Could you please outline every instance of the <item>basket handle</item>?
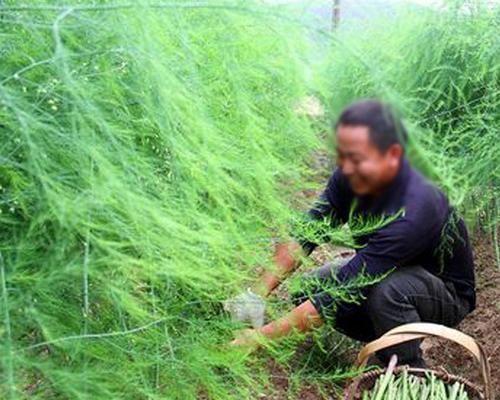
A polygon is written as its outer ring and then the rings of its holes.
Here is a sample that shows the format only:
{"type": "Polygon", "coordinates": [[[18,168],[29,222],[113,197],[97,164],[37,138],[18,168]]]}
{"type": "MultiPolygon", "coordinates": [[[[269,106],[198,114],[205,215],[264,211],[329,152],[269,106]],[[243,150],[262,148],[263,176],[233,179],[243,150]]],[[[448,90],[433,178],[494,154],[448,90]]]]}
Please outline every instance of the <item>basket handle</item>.
{"type": "Polygon", "coordinates": [[[491,374],[489,362],[482,346],[471,337],[457,330],[441,325],[429,323],[411,323],[394,328],[379,338],[365,345],[358,355],[357,362],[357,367],[361,368],[365,367],[369,356],[378,351],[398,344],[417,339],[421,339],[432,336],[444,338],[459,344],[468,350],[475,357],[479,364],[482,376],[484,388],[484,400],[494,400],[493,391],[491,383],[491,374]]]}

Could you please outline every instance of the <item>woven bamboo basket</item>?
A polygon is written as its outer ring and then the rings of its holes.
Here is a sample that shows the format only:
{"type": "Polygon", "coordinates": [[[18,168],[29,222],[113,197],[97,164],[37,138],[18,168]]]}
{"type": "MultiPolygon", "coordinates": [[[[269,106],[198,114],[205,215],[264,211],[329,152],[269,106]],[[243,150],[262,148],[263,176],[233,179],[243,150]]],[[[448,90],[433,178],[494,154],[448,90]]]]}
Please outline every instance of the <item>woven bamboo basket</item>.
{"type": "Polygon", "coordinates": [[[494,396],[491,381],[491,373],[489,363],[482,347],[471,337],[454,329],[440,325],[428,323],[413,323],[398,327],[388,332],[378,339],[367,344],[358,355],[356,366],[361,369],[365,367],[368,359],[371,355],[378,351],[398,344],[417,339],[424,339],[430,337],[439,337],[455,342],[469,351],[478,363],[481,373],[483,383],[481,387],[460,376],[448,373],[443,367],[436,370],[430,369],[411,368],[407,366],[396,366],[397,358],[394,354],[387,368],[365,372],[354,378],[345,391],[344,400],[359,400],[365,390],[370,390],[381,375],[387,372],[391,372],[396,375],[406,372],[422,377],[427,373],[431,373],[446,384],[452,384],[456,382],[462,383],[470,398],[471,399],[494,400],[494,396]]]}

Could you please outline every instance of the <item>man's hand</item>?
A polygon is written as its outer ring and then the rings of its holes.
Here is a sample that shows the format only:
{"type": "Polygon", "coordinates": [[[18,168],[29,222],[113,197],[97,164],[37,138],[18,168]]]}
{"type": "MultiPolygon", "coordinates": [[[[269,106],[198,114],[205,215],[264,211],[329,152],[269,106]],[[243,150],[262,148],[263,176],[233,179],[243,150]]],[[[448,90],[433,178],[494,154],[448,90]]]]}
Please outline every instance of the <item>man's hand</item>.
{"type": "Polygon", "coordinates": [[[267,297],[280,283],[289,274],[300,265],[301,259],[305,254],[300,244],[294,241],[286,243],[280,243],[275,246],[273,260],[276,270],[274,271],[267,271],[262,275],[261,279],[254,288],[255,292],[263,297],[267,297]]]}
{"type": "Polygon", "coordinates": [[[245,330],[238,331],[235,335],[235,339],[230,342],[230,345],[234,347],[245,347],[251,349],[256,349],[259,345],[259,332],[255,329],[243,329],[245,330]]]}
{"type": "Polygon", "coordinates": [[[229,312],[233,320],[237,322],[250,322],[255,329],[261,328],[264,324],[265,304],[264,300],[260,296],[256,294],[248,287],[247,291],[232,299],[226,300],[224,303],[224,309],[229,312]]]}
{"type": "Polygon", "coordinates": [[[230,345],[236,347],[245,347],[252,351],[262,345],[266,339],[276,339],[290,334],[293,330],[297,330],[301,332],[306,332],[322,325],[323,321],[320,315],[311,301],[309,300],[294,309],[281,319],[271,322],[259,329],[245,329],[237,332],[234,340],[230,342],[230,345]]]}

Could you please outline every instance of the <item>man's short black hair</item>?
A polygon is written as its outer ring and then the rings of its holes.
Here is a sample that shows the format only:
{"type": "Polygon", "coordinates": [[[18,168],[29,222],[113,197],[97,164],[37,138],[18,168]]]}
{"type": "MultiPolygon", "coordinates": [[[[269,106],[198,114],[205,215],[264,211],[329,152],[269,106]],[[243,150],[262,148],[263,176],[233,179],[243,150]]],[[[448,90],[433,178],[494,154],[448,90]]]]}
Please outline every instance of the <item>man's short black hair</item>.
{"type": "Polygon", "coordinates": [[[378,100],[373,100],[369,99],[355,102],[343,110],[335,125],[336,130],[340,125],[351,126],[368,126],[370,138],[373,143],[381,152],[385,152],[390,146],[397,143],[401,145],[404,150],[407,140],[407,132],[401,120],[395,114],[391,107],[378,100]]]}

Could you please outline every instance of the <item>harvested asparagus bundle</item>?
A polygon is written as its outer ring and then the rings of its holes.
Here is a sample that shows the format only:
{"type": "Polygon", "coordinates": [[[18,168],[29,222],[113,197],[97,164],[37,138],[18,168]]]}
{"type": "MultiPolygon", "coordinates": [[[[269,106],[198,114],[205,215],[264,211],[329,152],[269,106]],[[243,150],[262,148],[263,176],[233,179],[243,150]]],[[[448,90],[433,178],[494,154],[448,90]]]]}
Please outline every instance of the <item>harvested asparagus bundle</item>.
{"type": "Polygon", "coordinates": [[[380,376],[375,383],[372,389],[363,391],[362,400],[468,400],[469,397],[462,383],[456,382],[452,385],[447,385],[441,380],[436,378],[433,373],[427,372],[424,378],[409,374],[405,371],[398,375],[391,373],[386,373],[380,376]]]}

